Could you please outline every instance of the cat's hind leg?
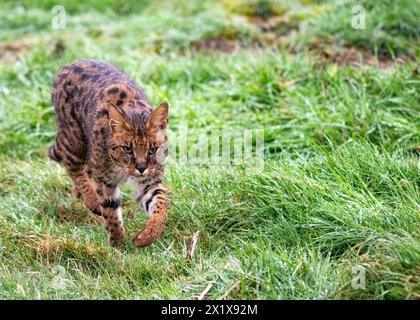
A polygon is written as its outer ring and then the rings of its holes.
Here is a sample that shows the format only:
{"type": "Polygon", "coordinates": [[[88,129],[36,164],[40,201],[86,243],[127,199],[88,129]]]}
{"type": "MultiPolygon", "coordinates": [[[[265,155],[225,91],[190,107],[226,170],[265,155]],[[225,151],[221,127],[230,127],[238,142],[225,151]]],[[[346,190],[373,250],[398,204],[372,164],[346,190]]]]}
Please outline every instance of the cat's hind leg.
{"type": "Polygon", "coordinates": [[[94,186],[89,176],[86,158],[86,153],[82,145],[77,145],[56,139],[56,149],[61,153],[62,161],[67,171],[73,182],[73,187],[72,194],[76,197],[81,197],[86,206],[95,214],[101,215],[100,203],[94,186]],[[75,153],[74,150],[80,151],[75,153]]]}

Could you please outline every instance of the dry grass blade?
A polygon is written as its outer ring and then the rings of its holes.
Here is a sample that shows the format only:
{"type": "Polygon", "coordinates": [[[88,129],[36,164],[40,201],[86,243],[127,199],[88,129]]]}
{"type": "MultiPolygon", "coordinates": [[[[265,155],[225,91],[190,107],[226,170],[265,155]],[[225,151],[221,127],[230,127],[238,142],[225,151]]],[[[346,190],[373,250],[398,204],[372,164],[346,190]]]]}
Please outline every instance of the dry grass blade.
{"type": "Polygon", "coordinates": [[[203,292],[202,292],[198,298],[198,300],[203,300],[211,289],[214,283],[214,281],[212,282],[210,282],[206,287],[203,292]]]}
{"type": "Polygon", "coordinates": [[[192,260],[193,257],[196,249],[199,237],[199,231],[196,231],[193,235],[189,246],[188,251],[186,255],[186,257],[188,260],[192,260]]]}
{"type": "Polygon", "coordinates": [[[203,268],[203,264],[202,251],[200,247],[199,249],[199,258],[198,271],[201,272],[203,268]]]}
{"type": "Polygon", "coordinates": [[[234,285],[232,285],[220,298],[219,296],[219,300],[225,300],[232,291],[237,288],[240,282],[239,280],[235,282],[234,285]]]}

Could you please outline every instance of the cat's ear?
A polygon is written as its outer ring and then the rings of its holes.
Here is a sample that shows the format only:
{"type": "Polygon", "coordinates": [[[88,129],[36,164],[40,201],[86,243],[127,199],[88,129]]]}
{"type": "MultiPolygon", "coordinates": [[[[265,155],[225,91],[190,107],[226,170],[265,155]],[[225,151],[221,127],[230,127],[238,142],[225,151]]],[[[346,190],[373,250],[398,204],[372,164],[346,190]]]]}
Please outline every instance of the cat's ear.
{"type": "Polygon", "coordinates": [[[109,125],[112,133],[120,133],[126,131],[124,132],[133,130],[132,129],[122,111],[112,104],[110,104],[109,107],[109,125]]]}
{"type": "Polygon", "coordinates": [[[167,128],[168,120],[168,110],[169,106],[167,102],[164,102],[156,108],[152,113],[148,121],[148,129],[158,132],[158,131],[163,130],[167,128]]]}

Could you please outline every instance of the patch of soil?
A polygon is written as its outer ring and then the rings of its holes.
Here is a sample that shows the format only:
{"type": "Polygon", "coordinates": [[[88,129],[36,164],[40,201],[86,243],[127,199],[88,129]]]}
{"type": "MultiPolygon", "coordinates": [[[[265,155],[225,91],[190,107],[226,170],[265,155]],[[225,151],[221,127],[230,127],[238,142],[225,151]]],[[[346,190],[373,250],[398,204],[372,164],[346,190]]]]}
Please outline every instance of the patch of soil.
{"type": "MultiPolygon", "coordinates": [[[[39,43],[36,39],[26,39],[24,40],[18,40],[13,42],[2,44],[0,42],[0,63],[11,63],[15,61],[25,54],[29,52],[35,45],[39,43]]],[[[66,48],[64,43],[60,38],[48,44],[48,49],[52,52],[48,53],[54,58],[62,57],[64,53],[66,48]]]]}
{"type": "Polygon", "coordinates": [[[226,39],[221,37],[211,37],[203,39],[193,43],[194,48],[199,51],[206,52],[217,51],[225,53],[232,53],[240,49],[243,49],[249,47],[257,48],[262,46],[261,42],[257,40],[253,40],[250,45],[245,45],[237,40],[226,39]]]}
{"type": "Polygon", "coordinates": [[[377,67],[381,69],[384,69],[395,64],[396,63],[401,64],[405,64],[408,62],[413,60],[412,56],[406,55],[399,57],[395,60],[389,57],[378,57],[368,51],[363,50],[353,47],[346,47],[339,49],[333,49],[329,47],[322,47],[324,48],[314,50],[315,54],[317,54],[323,59],[335,63],[339,65],[349,65],[355,67],[359,67],[364,65],[377,67]]]}
{"type": "Polygon", "coordinates": [[[205,51],[214,50],[223,52],[228,53],[230,53],[237,50],[240,46],[238,42],[237,41],[220,38],[214,37],[210,37],[212,38],[208,38],[200,40],[194,43],[194,47],[198,50],[201,51],[205,51]]]}
{"type": "Polygon", "coordinates": [[[272,32],[278,35],[286,35],[290,32],[298,29],[299,25],[298,21],[290,17],[284,16],[277,16],[267,19],[255,19],[252,21],[254,25],[260,29],[263,33],[267,33],[272,32]]]}
{"type": "Polygon", "coordinates": [[[13,43],[1,44],[0,45],[0,63],[9,63],[14,61],[19,58],[18,57],[24,53],[29,50],[30,46],[29,44],[22,42],[11,42],[13,43]]]}

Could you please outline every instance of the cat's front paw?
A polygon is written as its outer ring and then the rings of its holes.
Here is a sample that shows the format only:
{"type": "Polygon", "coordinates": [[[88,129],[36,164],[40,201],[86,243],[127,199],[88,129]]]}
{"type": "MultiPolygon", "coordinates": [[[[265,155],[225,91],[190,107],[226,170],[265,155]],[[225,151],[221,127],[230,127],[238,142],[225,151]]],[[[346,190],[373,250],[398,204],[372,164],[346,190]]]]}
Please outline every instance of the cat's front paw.
{"type": "Polygon", "coordinates": [[[134,245],[137,247],[143,247],[148,246],[151,242],[149,241],[149,237],[147,237],[144,233],[140,232],[133,240],[134,245]]]}

